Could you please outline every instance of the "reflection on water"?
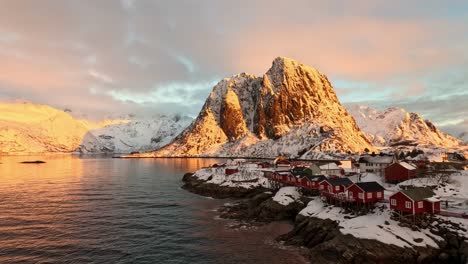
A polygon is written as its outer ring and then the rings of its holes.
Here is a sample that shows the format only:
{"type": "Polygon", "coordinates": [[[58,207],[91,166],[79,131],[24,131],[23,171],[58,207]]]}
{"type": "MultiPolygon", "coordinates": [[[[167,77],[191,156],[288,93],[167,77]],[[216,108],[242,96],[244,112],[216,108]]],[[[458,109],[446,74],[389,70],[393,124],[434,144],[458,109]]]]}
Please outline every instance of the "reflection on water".
{"type": "Polygon", "coordinates": [[[261,263],[264,259],[271,263],[299,263],[300,257],[293,252],[278,249],[269,244],[281,227],[285,233],[289,225],[262,228],[254,232],[228,229],[224,220],[214,220],[216,214],[214,210],[220,205],[220,201],[197,196],[180,189],[180,181],[183,173],[218,162],[213,159],[114,159],[103,157],[44,156],[40,157],[0,157],[0,263],[187,263],[261,263]],[[46,164],[19,164],[25,160],[45,160],[46,164]],[[283,254],[290,254],[289,261],[277,260],[283,254]]]}

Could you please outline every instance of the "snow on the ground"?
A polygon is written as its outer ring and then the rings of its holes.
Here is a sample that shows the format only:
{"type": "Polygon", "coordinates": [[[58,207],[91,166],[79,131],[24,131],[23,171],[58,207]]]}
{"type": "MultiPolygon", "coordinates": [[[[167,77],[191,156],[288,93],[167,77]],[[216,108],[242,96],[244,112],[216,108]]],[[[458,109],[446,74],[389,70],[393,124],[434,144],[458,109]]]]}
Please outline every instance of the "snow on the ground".
{"type": "Polygon", "coordinates": [[[201,180],[222,186],[229,187],[237,187],[241,188],[250,189],[258,187],[263,187],[267,188],[270,187],[267,178],[264,178],[263,171],[257,168],[250,166],[238,166],[239,172],[229,175],[225,175],[225,167],[203,168],[195,172],[194,176],[201,180]]]}
{"type": "Polygon", "coordinates": [[[412,179],[399,183],[395,188],[395,190],[401,189],[403,185],[404,186],[429,187],[434,190],[436,197],[441,200],[441,210],[457,213],[468,213],[468,171],[457,171],[449,176],[448,181],[445,183],[438,182],[438,179],[433,177],[424,177],[412,179]],[[448,203],[448,208],[446,205],[446,200],[448,203]]]}
{"type": "Polygon", "coordinates": [[[278,191],[273,198],[273,200],[284,206],[288,205],[300,199],[301,195],[298,191],[298,187],[293,187],[289,186],[287,187],[283,187],[279,190],[278,191]]]}
{"type": "MultiPolygon", "coordinates": [[[[343,210],[339,207],[325,205],[320,199],[316,198],[309,202],[307,207],[300,212],[301,215],[323,219],[330,219],[339,222],[340,230],[343,234],[350,234],[357,238],[372,239],[388,244],[392,244],[400,247],[427,246],[438,248],[437,244],[431,237],[441,240],[443,239],[432,234],[427,230],[413,231],[409,228],[399,226],[397,221],[390,219],[390,215],[391,211],[387,208],[382,211],[376,209],[374,213],[356,217],[344,214],[343,210]],[[419,238],[423,241],[418,243],[414,240],[419,238]],[[346,220],[345,216],[354,217],[346,220]],[[384,224],[386,220],[390,225],[384,224]]],[[[377,204],[378,207],[384,204],[377,204]]]]}

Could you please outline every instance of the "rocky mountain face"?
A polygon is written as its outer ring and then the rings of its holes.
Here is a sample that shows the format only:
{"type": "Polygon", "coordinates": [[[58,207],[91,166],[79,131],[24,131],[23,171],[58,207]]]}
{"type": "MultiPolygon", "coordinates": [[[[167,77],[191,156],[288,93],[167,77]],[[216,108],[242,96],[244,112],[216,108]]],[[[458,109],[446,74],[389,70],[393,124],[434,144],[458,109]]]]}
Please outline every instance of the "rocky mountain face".
{"type": "Polygon", "coordinates": [[[267,73],[260,77],[245,73],[240,74],[222,80],[212,90],[196,120],[171,143],[159,150],[145,155],[154,156],[248,156],[273,157],[279,154],[300,157],[316,156],[320,152],[357,152],[373,148],[351,117],[340,103],[327,77],[315,69],[286,58],[276,58],[267,73]]]}
{"type": "Polygon", "coordinates": [[[129,118],[103,121],[98,124],[75,118],[69,114],[69,111],[64,111],[48,106],[29,103],[0,103],[0,154],[66,153],[74,152],[83,153],[126,153],[134,151],[148,151],[162,146],[168,143],[190,123],[190,118],[175,116],[156,116],[150,119],[129,118]]]}
{"type": "Polygon", "coordinates": [[[468,132],[463,132],[459,134],[458,137],[459,138],[465,142],[468,143],[468,132]]]}
{"type": "Polygon", "coordinates": [[[464,143],[456,138],[442,132],[429,120],[425,120],[419,115],[415,113],[411,113],[402,108],[392,107],[382,111],[377,110],[367,106],[354,105],[347,108],[348,112],[353,115],[359,127],[373,144],[379,146],[403,146],[407,145],[418,146],[433,146],[449,148],[459,146],[464,143]]]}

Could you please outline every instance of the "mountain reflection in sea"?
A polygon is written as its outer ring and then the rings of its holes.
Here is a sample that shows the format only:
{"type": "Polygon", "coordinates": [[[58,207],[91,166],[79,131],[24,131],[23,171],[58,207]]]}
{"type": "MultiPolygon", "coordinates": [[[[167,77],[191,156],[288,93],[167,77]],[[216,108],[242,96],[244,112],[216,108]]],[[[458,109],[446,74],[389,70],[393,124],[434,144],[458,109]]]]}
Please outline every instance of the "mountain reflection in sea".
{"type": "Polygon", "coordinates": [[[244,230],[229,227],[230,221],[216,219],[216,209],[224,202],[195,195],[180,189],[183,173],[216,163],[215,159],[113,159],[106,157],[78,157],[65,155],[34,157],[0,157],[0,263],[257,263],[305,263],[297,251],[283,248],[273,241],[276,236],[289,230],[290,224],[276,223],[258,228],[244,230]],[[25,160],[45,160],[46,164],[19,164],[25,160]]]}

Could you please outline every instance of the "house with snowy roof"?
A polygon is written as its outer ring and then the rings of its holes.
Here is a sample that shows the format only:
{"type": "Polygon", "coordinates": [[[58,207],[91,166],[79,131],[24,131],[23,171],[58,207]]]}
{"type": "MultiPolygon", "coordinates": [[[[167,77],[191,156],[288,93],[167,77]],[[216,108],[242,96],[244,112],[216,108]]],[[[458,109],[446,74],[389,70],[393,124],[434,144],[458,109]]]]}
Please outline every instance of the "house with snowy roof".
{"type": "Polygon", "coordinates": [[[400,191],[390,196],[390,208],[395,211],[399,213],[400,215],[407,214],[415,215],[425,213],[436,213],[440,211],[440,201],[434,197],[434,192],[430,188],[424,187],[416,187],[414,188],[400,191]]]}
{"type": "Polygon", "coordinates": [[[346,188],[354,183],[348,178],[329,178],[322,180],[319,184],[319,190],[324,193],[328,193],[333,194],[345,192],[346,188]]]}
{"type": "Polygon", "coordinates": [[[331,176],[337,176],[344,175],[344,169],[340,167],[334,162],[329,162],[331,163],[324,164],[319,167],[320,169],[320,174],[330,177],[331,176]]]}
{"type": "Polygon", "coordinates": [[[399,163],[394,163],[386,167],[384,170],[385,181],[389,183],[394,183],[394,184],[411,179],[416,177],[417,172],[417,168],[415,165],[405,162],[397,162],[399,163]]]}
{"type": "Polygon", "coordinates": [[[327,179],[325,176],[321,175],[306,175],[301,177],[301,187],[308,189],[318,189],[319,187],[319,183],[322,181],[327,179]]]}
{"type": "Polygon", "coordinates": [[[396,158],[392,155],[377,155],[373,154],[375,155],[365,155],[360,157],[359,162],[360,173],[366,172],[373,173],[380,175],[383,175],[384,173],[385,168],[392,164],[396,162],[396,158]]]}
{"type": "Polygon", "coordinates": [[[354,183],[347,188],[348,200],[357,202],[366,203],[375,203],[384,198],[384,187],[378,183],[374,181],[370,182],[360,182],[354,183]]]}

